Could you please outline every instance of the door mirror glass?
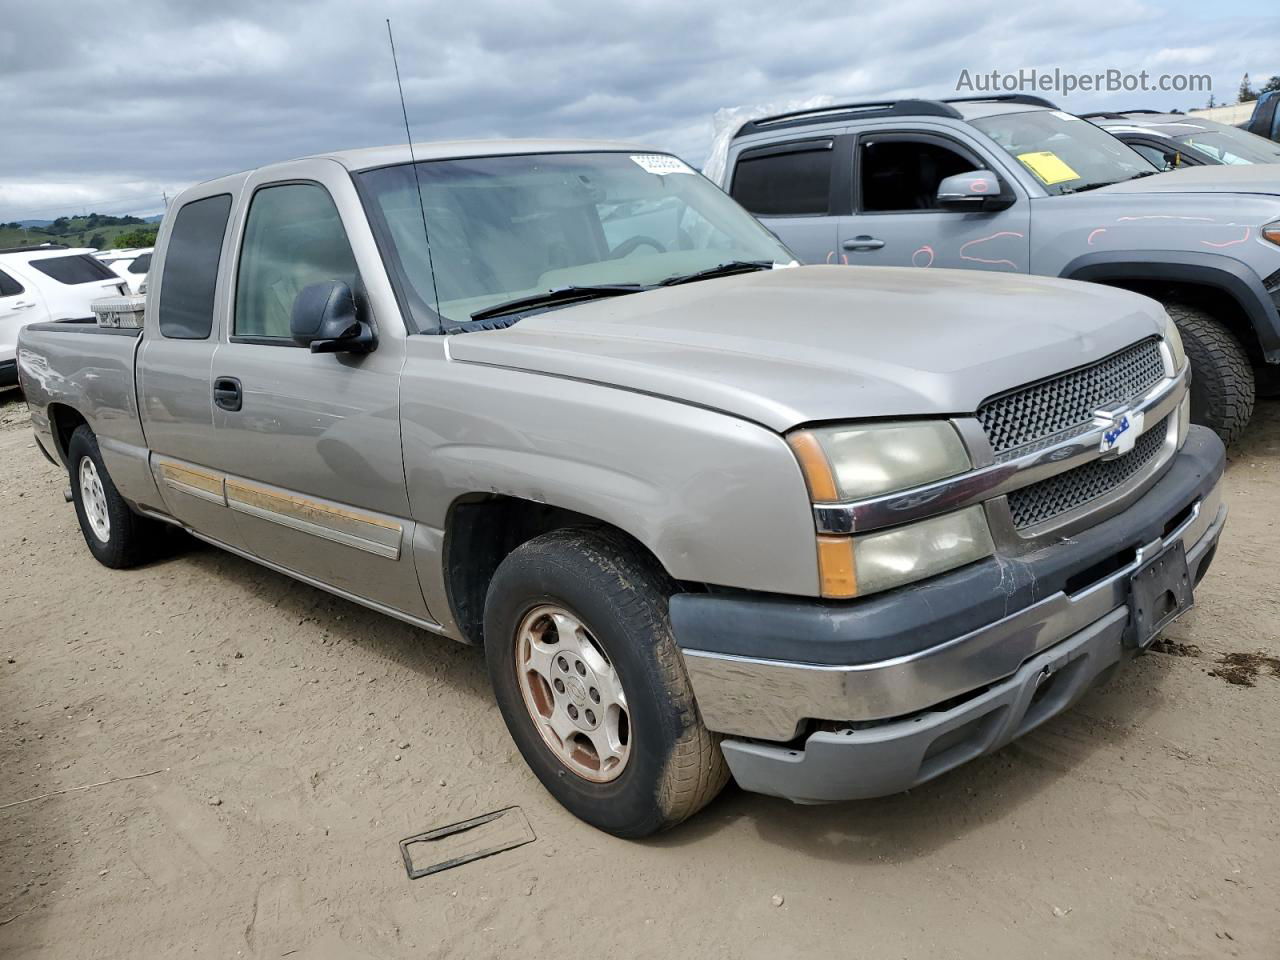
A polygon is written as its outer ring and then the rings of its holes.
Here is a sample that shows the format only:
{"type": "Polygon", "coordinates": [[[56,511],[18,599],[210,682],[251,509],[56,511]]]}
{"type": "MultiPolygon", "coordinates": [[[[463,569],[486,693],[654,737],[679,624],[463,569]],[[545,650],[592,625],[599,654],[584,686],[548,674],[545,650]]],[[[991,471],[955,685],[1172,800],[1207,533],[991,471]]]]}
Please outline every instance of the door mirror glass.
{"type": "Polygon", "coordinates": [[[290,318],[290,333],[295,342],[308,348],[314,353],[357,352],[362,354],[370,351],[377,345],[371,326],[359,318],[359,311],[352,289],[345,281],[333,280],[305,286],[294,300],[290,318]]]}
{"type": "Polygon", "coordinates": [[[1003,193],[1000,182],[994,173],[985,169],[948,176],[940,182],[937,191],[937,203],[940,208],[955,210],[991,210],[1002,209],[1012,204],[1012,198],[1003,193]]]}

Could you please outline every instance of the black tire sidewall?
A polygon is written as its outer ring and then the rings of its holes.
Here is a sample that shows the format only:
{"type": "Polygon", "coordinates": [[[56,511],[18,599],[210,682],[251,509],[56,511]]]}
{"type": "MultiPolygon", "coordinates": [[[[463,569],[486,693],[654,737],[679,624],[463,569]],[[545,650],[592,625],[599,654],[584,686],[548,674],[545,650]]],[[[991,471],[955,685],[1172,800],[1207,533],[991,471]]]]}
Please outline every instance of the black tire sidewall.
{"type": "Polygon", "coordinates": [[[109,567],[116,568],[129,565],[133,515],[129,507],[117,490],[104,464],[95,435],[86,425],[75,430],[68,445],[69,469],[74,506],[83,536],[90,551],[99,562],[109,567]],[[86,457],[94,463],[104,491],[110,525],[108,540],[104,543],[95,534],[86,514],[81,492],[80,481],[81,464],[86,457]]]}
{"type": "Polygon", "coordinates": [[[684,723],[682,706],[672,702],[654,654],[653,615],[666,622],[666,597],[647,589],[648,617],[628,617],[612,606],[608,588],[618,583],[587,556],[518,550],[504,561],[492,582],[485,613],[486,656],[496,698],[518,750],[540,781],[569,811],[594,826],[619,836],[643,836],[662,828],[668,822],[659,797],[661,782],[684,723]],[[614,780],[600,784],[585,780],[564,766],[545,744],[525,706],[517,678],[515,657],[516,631],[526,614],[541,604],[561,605],[577,616],[601,644],[617,671],[627,696],[631,750],[625,770],[614,780]]]}

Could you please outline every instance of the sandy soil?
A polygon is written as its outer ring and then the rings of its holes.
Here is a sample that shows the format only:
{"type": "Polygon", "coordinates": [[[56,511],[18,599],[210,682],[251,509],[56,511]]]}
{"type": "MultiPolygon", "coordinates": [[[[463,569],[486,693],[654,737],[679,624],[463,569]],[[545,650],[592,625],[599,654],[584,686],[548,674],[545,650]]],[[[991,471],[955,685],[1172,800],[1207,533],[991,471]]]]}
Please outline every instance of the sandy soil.
{"type": "Polygon", "coordinates": [[[729,790],[693,822],[653,842],[622,842],[584,827],[554,804],[523,765],[491,703],[481,656],[209,548],[192,546],[146,569],[113,573],[92,561],[61,491],[67,480],[35,451],[21,403],[0,402],[0,567],[4,580],[0,680],[0,957],[291,957],[295,958],[524,957],[1206,958],[1280,956],[1280,662],[1276,568],[1280,536],[1280,405],[1267,406],[1231,461],[1228,484],[1233,517],[1195,611],[1172,629],[1164,652],[1143,658],[1072,712],[1005,750],[903,796],[845,806],[805,808],[729,790]],[[538,840],[508,853],[416,881],[407,881],[396,843],[403,837],[514,803],[523,807],[538,840]],[[155,771],[159,773],[5,808],[30,796],[155,771]]]}

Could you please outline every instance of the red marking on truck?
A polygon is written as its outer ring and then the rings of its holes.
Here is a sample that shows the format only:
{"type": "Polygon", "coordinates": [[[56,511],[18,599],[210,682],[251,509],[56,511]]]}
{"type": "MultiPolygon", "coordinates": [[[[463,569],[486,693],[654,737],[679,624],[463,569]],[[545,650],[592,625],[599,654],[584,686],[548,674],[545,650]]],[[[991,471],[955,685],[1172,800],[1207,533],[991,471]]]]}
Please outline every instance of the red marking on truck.
{"type": "Polygon", "coordinates": [[[970,261],[995,265],[1007,264],[1011,269],[1017,269],[1017,264],[1007,259],[990,259],[967,255],[965,251],[970,247],[1003,237],[1009,237],[1024,238],[1024,233],[1012,231],[1001,231],[991,235],[969,241],[962,245],[959,250],[959,255],[961,259],[970,261]]]}
{"type": "Polygon", "coordinates": [[[1243,237],[1225,242],[1217,242],[1206,240],[1200,240],[1202,244],[1215,248],[1223,248],[1238,245],[1247,242],[1251,235],[1251,227],[1245,226],[1243,237]]]}

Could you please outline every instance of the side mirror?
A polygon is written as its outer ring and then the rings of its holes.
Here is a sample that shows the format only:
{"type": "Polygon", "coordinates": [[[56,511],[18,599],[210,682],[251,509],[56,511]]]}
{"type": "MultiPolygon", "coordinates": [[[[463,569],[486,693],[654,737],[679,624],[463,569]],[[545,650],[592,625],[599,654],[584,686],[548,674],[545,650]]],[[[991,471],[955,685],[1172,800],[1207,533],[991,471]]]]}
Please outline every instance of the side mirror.
{"type": "Polygon", "coordinates": [[[366,353],[376,348],[376,337],[371,326],[360,318],[353,291],[345,282],[334,280],[309,285],[298,294],[293,304],[290,321],[290,334],[296,343],[308,347],[314,353],[332,353],[343,352],[366,353]]]}
{"type": "Polygon", "coordinates": [[[945,177],[939,184],[936,197],[938,207],[945,210],[994,211],[1005,209],[1013,205],[1015,199],[1012,194],[1002,189],[1001,183],[995,174],[985,169],[945,177]]]}

